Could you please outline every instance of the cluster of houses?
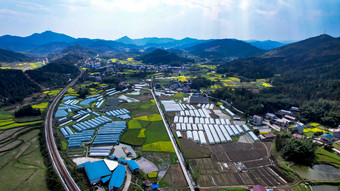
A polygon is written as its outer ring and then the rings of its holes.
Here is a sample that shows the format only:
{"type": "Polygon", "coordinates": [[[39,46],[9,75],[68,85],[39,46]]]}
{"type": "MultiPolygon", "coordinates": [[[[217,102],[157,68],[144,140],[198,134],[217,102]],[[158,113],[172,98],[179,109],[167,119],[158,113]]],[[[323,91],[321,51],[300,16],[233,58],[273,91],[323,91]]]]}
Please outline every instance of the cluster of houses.
{"type": "MultiPolygon", "coordinates": [[[[303,131],[306,127],[306,125],[298,121],[296,117],[299,111],[299,108],[295,107],[291,107],[289,110],[285,110],[281,109],[274,113],[267,113],[264,118],[258,115],[254,115],[252,119],[249,120],[250,123],[254,125],[254,129],[258,129],[260,133],[262,133],[259,137],[262,140],[269,140],[274,138],[275,136],[271,131],[271,130],[267,125],[263,125],[263,121],[266,120],[270,121],[270,123],[280,127],[282,129],[287,129],[287,128],[292,126],[292,130],[294,131],[293,137],[300,138],[304,138],[303,131]],[[263,133],[264,132],[268,132],[267,133],[263,133]]],[[[320,137],[320,141],[324,142],[325,143],[332,143],[340,139],[340,126],[338,129],[332,130],[333,134],[322,134],[320,137]]]]}

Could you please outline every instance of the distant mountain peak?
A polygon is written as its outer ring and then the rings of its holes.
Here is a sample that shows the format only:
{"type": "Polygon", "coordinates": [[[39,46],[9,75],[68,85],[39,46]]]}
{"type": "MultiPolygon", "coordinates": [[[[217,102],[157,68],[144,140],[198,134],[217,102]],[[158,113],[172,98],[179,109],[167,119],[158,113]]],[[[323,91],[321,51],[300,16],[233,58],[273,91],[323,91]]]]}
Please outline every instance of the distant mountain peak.
{"type": "Polygon", "coordinates": [[[117,42],[119,40],[133,40],[127,36],[124,36],[118,39],[117,38],[117,42]]]}

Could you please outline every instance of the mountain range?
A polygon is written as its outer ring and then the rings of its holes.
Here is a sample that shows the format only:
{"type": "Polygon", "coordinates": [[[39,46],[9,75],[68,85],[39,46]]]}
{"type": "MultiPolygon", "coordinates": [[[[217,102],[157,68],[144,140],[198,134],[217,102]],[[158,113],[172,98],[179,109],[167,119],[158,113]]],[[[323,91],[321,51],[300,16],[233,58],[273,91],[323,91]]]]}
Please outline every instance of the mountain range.
{"type": "MultiPolygon", "coordinates": [[[[45,55],[52,53],[58,52],[68,47],[77,45],[98,50],[99,51],[109,51],[114,53],[126,51],[132,49],[158,48],[167,49],[188,49],[191,47],[197,46],[204,43],[214,42],[215,41],[223,43],[229,41],[226,39],[221,39],[217,40],[215,39],[203,40],[191,38],[186,38],[178,40],[171,38],[164,38],[150,37],[138,39],[132,39],[126,36],[125,36],[116,40],[88,39],[90,38],[76,38],[63,34],[50,31],[46,31],[41,33],[35,33],[29,36],[25,37],[6,35],[0,37],[0,48],[18,52],[22,52],[39,55],[45,55]]],[[[273,48],[283,45],[282,43],[274,41],[253,41],[248,43],[258,48],[267,50],[273,48]]],[[[239,57],[237,54],[231,56],[239,57]]],[[[234,40],[241,43],[243,41],[234,40]]],[[[222,49],[226,46],[223,44],[222,49]]],[[[224,57],[229,55],[221,55],[224,57]]],[[[251,49],[255,49],[249,46],[251,49]]]]}

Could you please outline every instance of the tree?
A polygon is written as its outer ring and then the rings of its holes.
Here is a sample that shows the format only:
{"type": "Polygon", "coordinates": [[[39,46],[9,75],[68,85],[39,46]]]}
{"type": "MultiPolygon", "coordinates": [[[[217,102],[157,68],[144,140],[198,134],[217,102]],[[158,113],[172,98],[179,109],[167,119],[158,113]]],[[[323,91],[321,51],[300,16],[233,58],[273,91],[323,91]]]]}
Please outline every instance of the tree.
{"type": "Polygon", "coordinates": [[[89,89],[87,88],[80,88],[78,92],[79,96],[79,98],[82,98],[83,99],[87,97],[85,96],[89,94],[89,89]]]}
{"type": "Polygon", "coordinates": [[[256,136],[260,135],[260,133],[259,129],[255,129],[254,132],[254,133],[256,136]]]}
{"type": "Polygon", "coordinates": [[[324,146],[324,149],[330,152],[333,152],[332,148],[333,150],[333,148],[332,144],[328,144],[324,146]]]}
{"type": "Polygon", "coordinates": [[[302,139],[290,138],[286,143],[282,150],[282,156],[285,160],[290,161],[292,161],[298,164],[310,164],[312,163],[315,156],[316,144],[310,139],[302,139]]]}
{"type": "Polygon", "coordinates": [[[41,113],[40,109],[35,109],[31,107],[33,106],[29,105],[28,105],[21,107],[19,110],[15,111],[15,117],[31,116],[37,116],[41,115],[41,113]]]}
{"type": "Polygon", "coordinates": [[[275,138],[275,142],[276,150],[279,152],[283,149],[286,144],[287,140],[292,137],[291,136],[289,133],[280,133],[278,134],[277,134],[275,138]]]}
{"type": "Polygon", "coordinates": [[[191,83],[191,88],[194,89],[198,89],[208,87],[212,85],[212,81],[209,80],[203,77],[199,77],[194,79],[193,79],[191,83]]]}

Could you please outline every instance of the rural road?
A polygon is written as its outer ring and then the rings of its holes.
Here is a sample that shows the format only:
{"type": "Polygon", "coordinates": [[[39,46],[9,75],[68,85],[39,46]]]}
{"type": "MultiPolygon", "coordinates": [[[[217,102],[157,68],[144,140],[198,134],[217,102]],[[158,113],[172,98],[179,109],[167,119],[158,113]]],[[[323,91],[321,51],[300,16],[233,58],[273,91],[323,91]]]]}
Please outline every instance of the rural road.
{"type": "Polygon", "coordinates": [[[165,126],[169,137],[174,149],[178,159],[183,173],[185,177],[187,183],[191,191],[195,191],[194,190],[192,183],[185,166],[184,163],[184,159],[183,157],[178,150],[177,146],[176,146],[172,132],[171,133],[170,128],[167,123],[165,117],[161,109],[158,101],[155,95],[153,90],[151,88],[151,92],[155,101],[157,107],[162,118],[162,120],[165,126]]]}
{"type": "Polygon", "coordinates": [[[45,137],[48,150],[50,156],[52,161],[53,166],[57,173],[66,191],[80,191],[80,189],[70,174],[65,165],[63,160],[60,155],[55,142],[53,131],[53,124],[52,126],[53,115],[55,108],[60,100],[70,87],[74,85],[81,76],[83,74],[83,70],[80,70],[81,72],[79,76],[75,79],[57,95],[51,104],[48,109],[46,118],[45,123],[45,137]]]}
{"type": "Polygon", "coordinates": [[[128,191],[128,189],[131,183],[131,173],[129,169],[127,167],[126,165],[126,168],[127,176],[123,190],[124,191],[128,191]]]}

